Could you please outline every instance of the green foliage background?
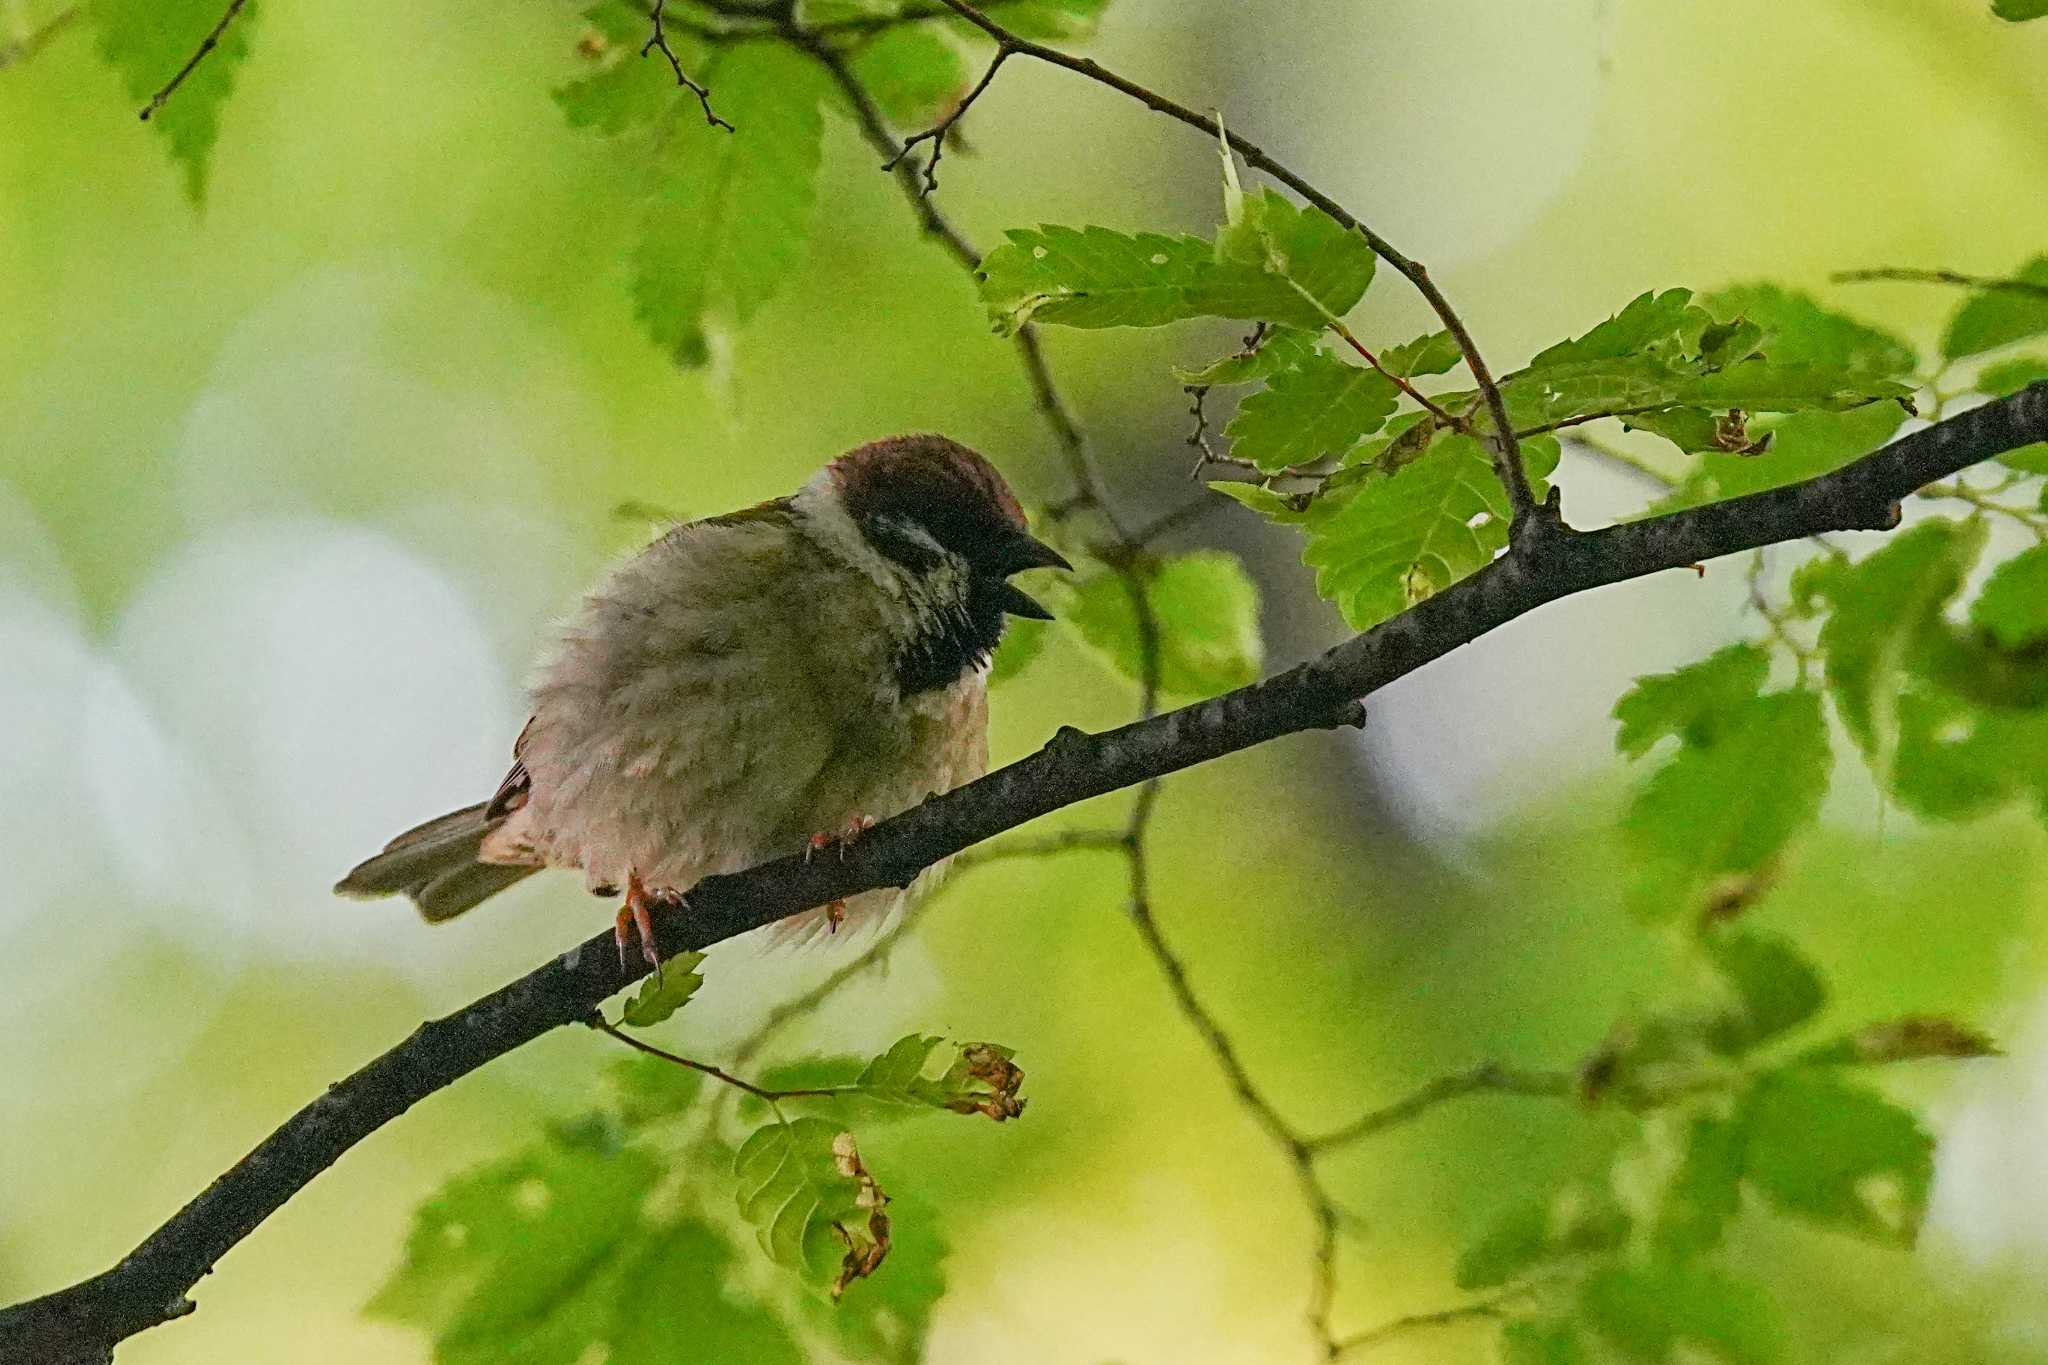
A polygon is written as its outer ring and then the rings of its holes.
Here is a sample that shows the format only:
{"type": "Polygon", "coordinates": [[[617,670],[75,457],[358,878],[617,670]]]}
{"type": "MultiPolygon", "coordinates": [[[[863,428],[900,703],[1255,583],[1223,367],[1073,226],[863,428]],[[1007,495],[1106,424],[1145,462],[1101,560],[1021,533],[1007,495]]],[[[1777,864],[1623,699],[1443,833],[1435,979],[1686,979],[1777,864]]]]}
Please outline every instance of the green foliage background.
{"type": "MultiPolygon", "coordinates": [[[[940,428],[989,452],[1041,501],[1060,488],[1056,458],[966,276],[916,240],[896,191],[839,120],[826,120],[817,240],[789,288],[727,301],[750,324],[732,343],[686,331],[647,340],[631,283],[640,172],[567,124],[546,91],[577,71],[574,6],[255,7],[205,175],[173,162],[132,111],[176,45],[72,34],[0,78],[1,588],[56,619],[168,712],[188,679],[261,669],[265,644],[227,624],[177,676],[135,625],[195,547],[241,531],[361,526],[442,574],[479,621],[489,665],[509,689],[554,609],[642,528],[612,515],[623,500],[704,514],[785,490],[837,449],[891,429],[940,428]]],[[[1515,6],[1120,5],[1090,52],[1228,114],[1429,262],[1493,353],[1515,357],[1584,330],[1648,287],[1767,278],[1812,289],[1839,266],[1928,262],[1999,273],[2048,244],[2048,34],[1995,23],[1975,3],[1576,7],[1536,19],[1515,6]]],[[[1756,627],[1725,594],[1706,607],[1620,590],[1514,627],[1521,648],[1575,653],[1584,696],[1511,698],[1528,729],[1586,749],[1540,801],[1493,804],[1480,834],[1423,840],[1398,817],[1408,779],[1322,738],[1288,740],[1172,783],[1161,815],[1158,911],[1277,1100],[1315,1130],[1481,1058],[1565,1067],[1593,1048],[1617,1014],[1664,997],[1675,959],[1628,914],[1627,773],[1602,759],[1614,678],[1683,664],[1756,627]]],[[[974,872],[890,976],[851,991],[806,1032],[818,1051],[877,1054],[909,1028],[1012,1043],[1030,1075],[1031,1114],[1013,1125],[931,1121],[861,1130],[905,1228],[937,1229],[952,1248],[930,1358],[968,1361],[1296,1359],[1309,1230],[1289,1180],[1179,1019],[1121,915],[1122,875],[1080,854],[974,872]]],[[[593,903],[556,884],[427,938],[403,908],[331,905],[313,878],[248,943],[201,903],[207,876],[112,877],[16,819],[3,848],[0,991],[22,1001],[0,1145],[0,1300],[98,1270],[306,1097],[409,1029],[592,928],[593,903]],[[292,916],[364,925],[291,952],[292,916]]],[[[2011,1061],[1886,1078],[1937,1126],[1985,1096],[2038,1096],[2048,849],[2033,819],[1925,829],[1848,782],[1760,915],[1831,973],[1821,1034],[1933,1007],[1966,1015],[2022,1049],[2011,1061]]],[[[552,1036],[422,1107],[323,1177],[201,1286],[202,1315],[125,1348],[130,1360],[424,1361],[423,1337],[359,1311],[396,1262],[414,1208],[452,1175],[531,1146],[548,1121],[587,1110],[613,1044],[552,1036]]],[[[1333,1161],[1338,1195],[1366,1224],[1344,1249],[1341,1319],[1352,1328],[1453,1302],[1452,1281],[1487,1282],[1460,1254],[1516,1207],[1603,1169],[1627,1124],[1535,1101],[1474,1099],[1333,1161]]],[[[2048,1209],[1990,1259],[1962,1254],[1971,1229],[1938,1225],[1910,1255],[1752,1214],[1732,1224],[1730,1257],[1777,1298],[1797,1359],[2026,1360],[2048,1317],[2038,1286],[2048,1209]]],[[[1019,64],[947,157],[939,200],[987,247],[1016,224],[1085,223],[1208,234],[1216,221],[1214,151],[1101,93],[1019,64]]],[[[1224,354],[1241,327],[1208,332],[1057,332],[1054,357],[1117,485],[1163,507],[1178,494],[1184,414],[1166,366],[1224,354]]],[[[1057,636],[998,704],[998,753],[1126,717],[1130,696],[1081,649],[1057,636]]],[[[680,1313],[767,1273],[684,1230],[615,1273],[689,1289],[599,1333],[622,1357],[719,1316],[680,1313]]],[[[833,960],[738,946],[713,952],[677,1035],[708,1054],[833,960]]],[[[1290,531],[1234,517],[1210,527],[1262,568],[1270,653],[1300,655],[1343,629],[1313,598],[1290,531]]],[[[1834,294],[1933,352],[1955,296],[1901,286],[1834,294]]],[[[346,824],[347,849],[418,813],[340,805],[348,774],[306,771],[304,807],[346,824]]],[[[0,731],[0,793],[20,813],[49,793],[7,782],[57,741],[34,712],[0,731]]],[[[1463,1327],[1388,1345],[1378,1359],[1490,1359],[1487,1331],[1463,1327]]],[[[1382,280],[1362,310],[1375,336],[1415,336],[1430,321],[1382,280]]],[[[1083,585],[1069,607],[1113,656],[1118,602],[1083,585]]],[[[1578,507],[1628,501],[1628,486],[1569,465],[1558,475],[1578,507]]],[[[255,713],[208,733],[230,779],[255,713]]],[[[179,870],[210,865],[204,831],[171,822],[179,870]]],[[[1559,750],[1528,741],[1463,763],[1551,764],[1559,750]]],[[[1611,1283],[1600,1302],[1625,1314],[1655,1287],[1611,1283]]],[[[1769,1121],[1806,1133],[1797,1095],[1775,1098],[1769,1121]]],[[[1457,657],[1416,681],[1459,698],[1457,657]]],[[[0,21],[34,25],[51,7],[11,0],[0,21]]],[[[776,1347],[735,1337],[726,1358],[774,1360],[776,1347]]],[[[460,1339],[497,1360],[499,1323],[460,1339]]],[[[205,139],[196,108],[163,136],[205,139]]],[[[1189,691],[1230,681],[1191,661],[1189,691]]],[[[162,778],[138,752],[135,786],[162,778]]]]}

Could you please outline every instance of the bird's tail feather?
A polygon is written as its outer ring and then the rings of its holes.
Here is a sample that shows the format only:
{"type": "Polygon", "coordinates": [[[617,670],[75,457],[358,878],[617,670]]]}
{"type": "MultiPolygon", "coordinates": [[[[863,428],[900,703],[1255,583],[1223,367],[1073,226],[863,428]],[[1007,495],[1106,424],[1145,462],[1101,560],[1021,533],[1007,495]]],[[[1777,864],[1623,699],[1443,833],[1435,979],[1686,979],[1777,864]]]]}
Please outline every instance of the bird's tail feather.
{"type": "Polygon", "coordinates": [[[479,855],[483,840],[504,821],[502,816],[488,818],[484,802],[438,817],[395,837],[382,851],[351,870],[334,888],[337,894],[367,898],[398,894],[407,895],[430,923],[452,918],[537,871],[538,867],[480,862],[479,855]]]}

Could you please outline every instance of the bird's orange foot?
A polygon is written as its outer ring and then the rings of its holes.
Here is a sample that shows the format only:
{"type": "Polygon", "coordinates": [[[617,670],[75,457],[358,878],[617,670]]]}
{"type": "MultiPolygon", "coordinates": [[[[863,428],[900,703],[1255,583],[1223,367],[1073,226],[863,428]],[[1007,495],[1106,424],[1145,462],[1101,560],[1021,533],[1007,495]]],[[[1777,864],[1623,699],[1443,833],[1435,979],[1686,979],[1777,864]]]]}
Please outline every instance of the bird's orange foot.
{"type": "Polygon", "coordinates": [[[661,966],[651,914],[652,907],[658,897],[647,888],[636,873],[629,873],[625,900],[615,919],[614,935],[622,971],[627,967],[629,946],[637,940],[641,955],[657,974],[661,966]]]}
{"type": "Polygon", "coordinates": [[[846,848],[878,823],[872,816],[860,815],[851,818],[839,832],[820,832],[810,835],[803,859],[808,864],[817,852],[829,847],[837,849],[839,857],[843,860],[846,848]]]}

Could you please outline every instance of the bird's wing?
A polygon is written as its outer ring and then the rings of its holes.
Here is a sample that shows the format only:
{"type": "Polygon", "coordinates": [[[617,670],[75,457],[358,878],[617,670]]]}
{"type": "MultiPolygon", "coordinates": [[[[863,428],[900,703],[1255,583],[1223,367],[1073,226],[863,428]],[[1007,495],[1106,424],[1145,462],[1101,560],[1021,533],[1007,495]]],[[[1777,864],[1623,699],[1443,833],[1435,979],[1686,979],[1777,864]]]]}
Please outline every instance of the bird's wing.
{"type": "Polygon", "coordinates": [[[533,727],[533,721],[530,717],[513,746],[514,762],[492,798],[485,804],[484,817],[487,821],[501,819],[524,806],[530,794],[531,778],[523,758],[523,751],[533,727]]]}

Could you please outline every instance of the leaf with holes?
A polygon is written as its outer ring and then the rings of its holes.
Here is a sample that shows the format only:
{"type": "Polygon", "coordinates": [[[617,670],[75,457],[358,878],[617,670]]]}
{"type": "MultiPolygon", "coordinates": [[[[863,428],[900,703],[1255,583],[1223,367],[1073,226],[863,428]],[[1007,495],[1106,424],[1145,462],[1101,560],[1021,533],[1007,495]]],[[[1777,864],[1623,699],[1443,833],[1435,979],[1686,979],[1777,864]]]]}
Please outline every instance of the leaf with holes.
{"type": "Polygon", "coordinates": [[[734,1157],[738,1209],[743,1219],[755,1228],[760,1247],[774,1262],[822,1285],[836,1284],[844,1273],[847,1256],[865,1256],[875,1242],[864,1234],[880,1196],[862,1167],[857,1174],[845,1154],[847,1135],[834,1124],[815,1118],[801,1118],[788,1122],[771,1122],[750,1136],[734,1157]]]}
{"type": "Polygon", "coordinates": [[[1698,908],[1702,894],[1723,876],[1759,872],[1817,816],[1832,757],[1818,695],[1797,690],[1751,697],[1719,709],[1710,731],[1700,732],[1655,773],[1624,815],[1623,830],[1641,863],[1630,900],[1646,917],[1665,918],[1698,908]]]}
{"type": "Polygon", "coordinates": [[[717,338],[747,321],[795,272],[809,249],[822,135],[820,104],[827,90],[821,69],[801,53],[773,43],[740,45],[704,71],[708,83],[714,79],[720,113],[744,131],[736,134],[691,119],[679,120],[661,157],[660,188],[643,213],[631,264],[636,315],[653,338],[686,367],[708,364],[717,338]]]}
{"type": "Polygon", "coordinates": [[[1942,351],[1949,358],[1962,358],[2048,333],[2048,255],[2035,256],[2010,278],[2026,288],[1995,288],[1972,291],[1958,308],[1943,336],[1942,351]]]}
{"type": "Polygon", "coordinates": [[[1025,1104],[1019,1093],[1024,1076],[1013,1060],[1014,1050],[986,1042],[951,1044],[952,1052],[943,1068],[933,1068],[933,1060],[948,1043],[938,1036],[910,1034],[867,1063],[856,1083],[866,1096],[891,1103],[940,1109],[963,1114],[983,1114],[998,1121],[1019,1116],[1025,1104]]]}
{"type": "MultiPolygon", "coordinates": [[[[99,31],[97,47],[101,56],[119,75],[128,100],[146,107],[195,54],[224,15],[223,0],[101,0],[87,9],[99,31]]],[[[204,203],[212,150],[217,140],[222,110],[248,53],[259,16],[260,0],[249,0],[162,106],[149,115],[149,125],[163,138],[172,159],[182,167],[187,195],[196,206],[204,203]]]]}
{"type": "Polygon", "coordinates": [[[1933,1167],[1933,1141],[1911,1113],[1870,1091],[1817,1071],[1787,1071],[1764,1077],[1744,1099],[1737,1117],[1745,1132],[1744,1178],[1781,1211],[1870,1239],[1905,1246],[1913,1245],[1925,1211],[1933,1167]]]}
{"type": "MultiPolygon", "coordinates": [[[[1256,587],[1236,556],[1220,550],[1171,555],[1143,566],[1141,576],[1156,622],[1160,690],[1175,697],[1206,697],[1256,681],[1264,661],[1256,587]]],[[[1143,680],[1145,649],[1129,581],[1122,574],[1106,569],[1093,573],[1076,586],[1062,618],[1093,651],[1127,679],[1143,680]]]]}
{"type": "Polygon", "coordinates": [[[1320,349],[1273,376],[1265,388],[1244,398],[1227,429],[1233,456],[1254,461],[1262,471],[1271,473],[1345,454],[1366,437],[1378,430],[1397,408],[1398,390],[1389,378],[1367,367],[1350,364],[1320,349]]]}
{"type": "MultiPolygon", "coordinates": [[[[1363,630],[1401,612],[1485,566],[1506,545],[1510,507],[1481,444],[1467,436],[1451,436],[1439,441],[1426,455],[1389,476],[1367,479],[1310,518],[1304,560],[1317,571],[1317,592],[1336,604],[1353,629],[1363,630]]],[[[1523,442],[1524,459],[1538,491],[1558,460],[1558,444],[1545,438],[1523,442]]]]}

